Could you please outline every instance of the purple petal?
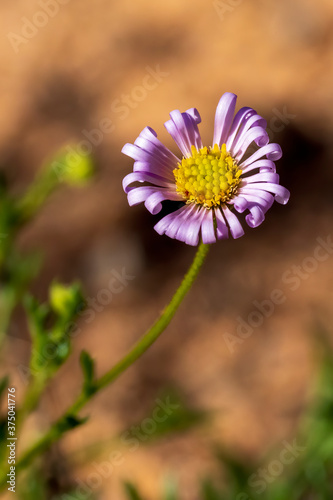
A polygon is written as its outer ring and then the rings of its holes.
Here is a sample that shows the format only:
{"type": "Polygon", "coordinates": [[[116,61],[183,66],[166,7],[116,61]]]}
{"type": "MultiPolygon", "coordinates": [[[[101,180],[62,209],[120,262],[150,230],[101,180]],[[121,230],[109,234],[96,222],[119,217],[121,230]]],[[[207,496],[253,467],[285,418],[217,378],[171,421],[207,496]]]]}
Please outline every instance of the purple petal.
{"type": "Polygon", "coordinates": [[[146,201],[147,198],[158,190],[159,188],[154,187],[150,186],[145,186],[141,187],[138,187],[129,191],[128,195],[128,202],[130,206],[134,206],[141,203],[146,201]]]}
{"type": "Polygon", "coordinates": [[[186,211],[184,211],[182,215],[178,217],[178,219],[175,223],[171,224],[166,233],[170,237],[177,239],[177,240],[185,242],[187,233],[188,225],[185,223],[193,217],[195,218],[198,211],[198,207],[194,204],[190,205],[186,205],[186,211]]]}
{"type": "Polygon", "coordinates": [[[267,182],[263,183],[254,183],[246,186],[247,190],[258,189],[270,192],[275,194],[275,199],[278,203],[285,204],[289,201],[290,193],[287,189],[282,186],[278,184],[270,183],[267,182]]]}
{"type": "Polygon", "coordinates": [[[199,113],[197,109],[195,108],[191,108],[187,110],[186,109],[186,113],[191,116],[192,120],[193,118],[194,123],[199,124],[201,123],[201,118],[199,113]]]}
{"type": "Polygon", "coordinates": [[[156,224],[154,228],[160,235],[165,234],[171,238],[180,240],[192,245],[196,245],[198,241],[199,237],[200,224],[199,217],[199,208],[194,204],[186,205],[177,211],[167,215],[156,224]]]}
{"type": "Polygon", "coordinates": [[[273,161],[266,159],[261,159],[263,160],[259,160],[255,161],[244,168],[242,166],[242,175],[249,172],[250,171],[255,169],[259,169],[260,172],[270,172],[268,171],[275,173],[276,171],[275,163],[273,161]]]}
{"type": "Polygon", "coordinates": [[[243,178],[242,176],[242,186],[246,186],[248,184],[258,182],[269,182],[278,184],[279,182],[279,175],[275,173],[269,172],[262,172],[264,173],[259,173],[243,178]]]}
{"type": "MultiPolygon", "coordinates": [[[[165,127],[174,140],[185,157],[191,157],[192,155],[191,147],[193,146],[197,149],[202,148],[202,143],[198,127],[196,122],[199,118],[193,118],[191,109],[191,114],[186,112],[185,113],[175,110],[170,113],[170,117],[171,119],[164,123],[165,127]]],[[[197,113],[199,117],[198,111],[197,113]]]]}
{"type": "Polygon", "coordinates": [[[243,196],[239,196],[231,202],[238,213],[243,213],[246,209],[251,210],[255,206],[259,206],[260,210],[264,213],[270,208],[274,201],[274,197],[268,193],[267,194],[271,197],[266,200],[258,196],[254,196],[243,194],[243,196]]]}
{"type": "Polygon", "coordinates": [[[137,158],[139,160],[144,159],[151,158],[168,168],[173,169],[177,166],[177,160],[171,160],[164,154],[162,150],[158,149],[154,144],[145,138],[140,136],[134,141],[134,146],[140,147],[138,148],[145,153],[145,157],[141,153],[141,157],[137,158]]]}
{"type": "Polygon", "coordinates": [[[172,237],[184,242],[189,245],[194,246],[198,245],[199,239],[199,235],[202,222],[204,216],[207,209],[196,206],[198,205],[193,204],[191,208],[188,205],[188,210],[186,214],[182,214],[179,222],[177,231],[174,231],[173,227],[168,228],[165,234],[172,237]]]}
{"type": "MultiPolygon", "coordinates": [[[[181,220],[182,215],[188,211],[190,207],[188,205],[184,205],[184,206],[174,212],[171,213],[162,218],[154,227],[154,228],[158,234],[163,235],[171,225],[174,221],[181,220]]],[[[178,230],[178,225],[177,228],[178,230]]]]}
{"type": "Polygon", "coordinates": [[[208,210],[207,208],[204,214],[202,222],[201,227],[202,240],[204,244],[208,244],[215,243],[216,239],[214,227],[213,210],[208,210]]]}
{"type": "Polygon", "coordinates": [[[164,194],[160,191],[156,191],[156,192],[152,194],[146,199],[144,204],[148,211],[154,215],[160,212],[162,208],[162,206],[161,202],[165,200],[164,194]]]}
{"type": "Polygon", "coordinates": [[[246,198],[241,196],[237,196],[237,198],[234,198],[231,202],[236,210],[237,212],[242,213],[248,208],[249,202],[246,198]]]}
{"type": "Polygon", "coordinates": [[[179,163],[180,159],[173,154],[158,138],[157,140],[157,133],[150,127],[145,127],[140,134],[143,138],[145,138],[151,142],[167,157],[174,163],[179,163]]]}
{"type": "Polygon", "coordinates": [[[128,187],[132,184],[136,182],[150,182],[150,183],[160,187],[167,187],[171,188],[172,184],[166,178],[154,174],[140,171],[142,172],[133,172],[125,176],[122,183],[125,193],[127,193],[131,190],[136,188],[134,187],[128,187]]]}
{"type": "Polygon", "coordinates": [[[195,209],[195,206],[186,205],[186,210],[172,222],[166,231],[166,235],[172,238],[177,239],[181,241],[186,241],[181,237],[182,231],[186,226],[185,225],[186,220],[189,219],[189,218],[195,209]]]}
{"type": "Polygon", "coordinates": [[[254,206],[249,208],[250,214],[248,214],[245,218],[246,221],[248,225],[252,228],[258,227],[263,221],[264,221],[265,217],[264,213],[259,206],[254,206]]]}
{"type": "Polygon", "coordinates": [[[138,161],[134,161],[133,171],[139,173],[147,173],[168,179],[170,183],[174,184],[175,180],[173,172],[171,169],[165,167],[155,160],[145,161],[146,162],[138,161]]]}
{"type": "Polygon", "coordinates": [[[262,190],[254,189],[248,190],[245,188],[243,188],[238,191],[241,196],[249,203],[260,205],[264,212],[265,212],[271,207],[274,202],[274,197],[272,194],[262,190]]]}
{"type": "Polygon", "coordinates": [[[235,146],[234,157],[239,162],[246,152],[251,143],[255,142],[258,147],[262,147],[268,144],[269,140],[269,137],[266,131],[261,127],[253,127],[248,130],[246,134],[244,134],[242,140],[235,146]]]}
{"type": "MultiPolygon", "coordinates": [[[[253,110],[252,109],[252,113],[247,112],[239,129],[238,133],[229,149],[233,155],[233,156],[238,155],[239,157],[239,152],[240,148],[245,149],[241,146],[244,143],[245,139],[249,132],[258,127],[266,132],[267,123],[264,119],[253,110]]],[[[258,146],[261,147],[268,143],[262,143],[263,139],[257,139],[253,138],[258,146]]],[[[265,137],[267,136],[267,131],[265,136],[265,132],[261,134],[265,137]]]]}
{"type": "MultiPolygon", "coordinates": [[[[161,153],[156,150],[155,151],[151,150],[151,151],[143,149],[137,144],[132,144],[128,143],[123,146],[122,153],[123,153],[137,161],[144,162],[154,163],[165,167],[171,171],[177,166],[177,163],[173,163],[169,160],[161,153]]],[[[148,141],[139,138],[135,141],[143,142],[147,143],[148,141]]]]}
{"type": "Polygon", "coordinates": [[[181,201],[182,199],[181,195],[174,190],[169,190],[165,188],[161,188],[152,186],[144,186],[131,189],[128,193],[128,202],[130,206],[133,206],[145,202],[145,206],[151,213],[155,214],[159,212],[162,208],[161,201],[168,200],[177,201],[181,201]]]}
{"type": "Polygon", "coordinates": [[[160,212],[162,208],[161,202],[167,200],[177,201],[181,201],[182,199],[181,195],[174,190],[174,191],[164,189],[160,191],[157,191],[149,196],[145,201],[145,205],[148,211],[154,215],[160,212]]]}
{"type": "Polygon", "coordinates": [[[224,239],[228,239],[229,237],[229,231],[225,221],[225,219],[222,212],[220,208],[215,208],[215,214],[217,229],[216,227],[217,237],[219,240],[224,239]]]}
{"type": "Polygon", "coordinates": [[[199,239],[199,235],[201,224],[203,214],[196,205],[193,212],[181,226],[177,234],[177,239],[184,242],[189,245],[194,246],[198,245],[199,239]]]}
{"type": "Polygon", "coordinates": [[[237,216],[233,213],[231,212],[227,206],[222,206],[222,208],[225,218],[230,229],[230,232],[233,238],[236,239],[244,235],[244,231],[239,221],[237,216]]]}
{"type": "Polygon", "coordinates": [[[238,196],[236,200],[234,201],[233,206],[239,213],[243,213],[247,208],[250,212],[245,218],[245,219],[249,226],[253,228],[259,226],[263,222],[265,217],[264,214],[275,200],[271,194],[271,201],[270,205],[266,203],[263,199],[258,198],[249,196],[238,196]],[[259,206],[264,203],[264,207],[259,206]]]}
{"type": "Polygon", "coordinates": [[[126,143],[121,152],[132,158],[140,164],[134,166],[134,171],[142,170],[174,180],[173,172],[180,160],[172,153],[157,139],[156,134],[153,129],[146,127],[140,134],[133,144],[126,143]]]}
{"type": "Polygon", "coordinates": [[[224,143],[226,142],[232,122],[235,110],[237,97],[235,94],[226,92],[221,98],[216,109],[214,129],[213,146],[216,144],[220,147],[224,143]]]}
{"type": "Polygon", "coordinates": [[[245,125],[250,117],[257,113],[251,107],[242,107],[236,114],[234,118],[227,138],[226,145],[228,151],[232,151],[236,136],[240,137],[239,136],[245,125]]]}
{"type": "MultiPolygon", "coordinates": [[[[199,130],[197,125],[195,121],[190,114],[186,113],[182,113],[182,116],[184,120],[185,128],[186,129],[189,142],[189,144],[193,145],[198,150],[203,147],[203,146],[199,130]]],[[[192,149],[191,151],[191,157],[192,155],[192,149]]]]}
{"type": "Polygon", "coordinates": [[[249,165],[260,158],[261,158],[266,155],[267,159],[272,160],[270,161],[275,161],[281,158],[282,156],[282,152],[281,148],[278,144],[274,143],[271,143],[266,145],[258,150],[247,159],[238,166],[242,169],[242,170],[249,165]]]}

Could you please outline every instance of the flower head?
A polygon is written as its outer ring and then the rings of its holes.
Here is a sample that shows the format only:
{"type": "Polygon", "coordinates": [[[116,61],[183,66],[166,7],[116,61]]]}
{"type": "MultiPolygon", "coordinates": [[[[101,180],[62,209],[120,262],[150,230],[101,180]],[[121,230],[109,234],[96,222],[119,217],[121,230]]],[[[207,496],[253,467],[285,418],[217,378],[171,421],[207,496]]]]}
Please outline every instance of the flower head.
{"type": "Polygon", "coordinates": [[[235,114],[237,95],[226,92],[221,98],[216,110],[214,132],[212,146],[203,147],[198,127],[201,119],[197,110],[193,108],[182,113],[177,110],[170,112],[170,119],[164,125],[181,151],[182,158],[176,156],[158,140],[155,131],[148,127],[143,130],[133,144],[126,144],[121,151],[135,160],[133,171],[124,178],[123,187],[128,196],[128,201],[131,206],[143,202],[148,210],[154,215],[161,211],[163,201],[168,200],[178,201],[182,204],[180,208],[162,218],[155,226],[156,231],[194,246],[198,244],[200,236],[203,242],[207,244],[230,237],[237,238],[243,235],[244,231],[238,215],[246,211],[245,220],[250,227],[258,227],[263,221],[266,213],[275,200],[285,205],[289,198],[289,191],[280,185],[274,162],[282,157],[282,151],[278,144],[270,143],[266,128],[268,123],[250,107],[243,107],[235,114]],[[249,148],[253,143],[258,147],[250,153],[249,148]]]}

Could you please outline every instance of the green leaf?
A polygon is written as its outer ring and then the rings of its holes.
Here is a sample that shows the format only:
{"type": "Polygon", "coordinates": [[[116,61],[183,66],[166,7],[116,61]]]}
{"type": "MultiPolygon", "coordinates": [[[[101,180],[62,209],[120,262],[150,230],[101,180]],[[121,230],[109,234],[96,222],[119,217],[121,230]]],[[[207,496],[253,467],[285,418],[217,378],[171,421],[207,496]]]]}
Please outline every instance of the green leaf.
{"type": "Polygon", "coordinates": [[[129,500],[143,500],[143,498],[139,493],[135,486],[131,483],[129,482],[125,482],[124,485],[125,491],[127,496],[129,500]]]}
{"type": "Polygon", "coordinates": [[[8,376],[4,376],[4,377],[0,379],[0,400],[5,390],[7,389],[9,381],[9,377],[8,376]]]}
{"type": "Polygon", "coordinates": [[[88,352],[83,350],[81,353],[80,357],[80,361],[84,377],[85,382],[87,385],[91,385],[94,379],[95,368],[95,364],[94,361],[88,352]]]}
{"type": "Polygon", "coordinates": [[[156,430],[150,437],[152,440],[174,432],[184,432],[196,426],[201,424],[209,418],[208,414],[200,409],[192,408],[181,394],[175,388],[171,388],[161,393],[160,397],[155,400],[155,407],[151,410],[150,415],[153,415],[154,410],[156,407],[160,407],[162,412],[164,411],[164,418],[155,421],[156,426],[156,430]],[[167,410],[163,409],[167,406],[167,410]]]}
{"type": "Polygon", "coordinates": [[[230,479],[236,490],[241,492],[247,488],[248,479],[251,474],[253,466],[251,468],[251,464],[243,465],[237,458],[233,456],[219,445],[216,450],[216,455],[220,462],[222,466],[226,468],[230,479]]]}
{"type": "Polygon", "coordinates": [[[202,493],[202,499],[205,500],[223,500],[223,498],[219,493],[215,487],[210,479],[205,479],[202,483],[201,487],[202,493]]]}
{"type": "Polygon", "coordinates": [[[29,469],[28,473],[23,481],[21,477],[17,482],[17,490],[18,490],[16,494],[19,500],[40,500],[47,497],[47,481],[45,475],[40,467],[34,467],[29,469]]]}
{"type": "MultiPolygon", "coordinates": [[[[81,491],[73,490],[71,491],[66,493],[62,493],[62,494],[58,496],[53,498],[52,500],[81,500],[83,499],[81,491]]],[[[92,493],[87,492],[89,493],[84,493],[84,500],[93,500],[97,497],[92,493]]]]}
{"type": "Polygon", "coordinates": [[[176,481],[172,480],[173,479],[168,478],[165,483],[164,488],[164,492],[163,499],[166,500],[178,500],[179,498],[178,494],[178,490],[176,481]]]}
{"type": "Polygon", "coordinates": [[[2,462],[2,460],[5,456],[7,453],[8,448],[6,446],[7,442],[6,437],[7,439],[7,418],[0,418],[0,462],[2,462]]]}
{"type": "Polygon", "coordinates": [[[62,419],[58,424],[56,429],[62,433],[75,428],[81,425],[82,425],[88,421],[89,417],[87,417],[81,418],[75,415],[65,415],[62,419]]]}
{"type": "Polygon", "coordinates": [[[46,335],[45,334],[45,323],[50,312],[49,306],[46,304],[39,304],[38,300],[30,294],[26,294],[23,299],[23,303],[27,313],[29,325],[29,329],[34,343],[37,350],[38,350],[38,345],[46,335]]]}

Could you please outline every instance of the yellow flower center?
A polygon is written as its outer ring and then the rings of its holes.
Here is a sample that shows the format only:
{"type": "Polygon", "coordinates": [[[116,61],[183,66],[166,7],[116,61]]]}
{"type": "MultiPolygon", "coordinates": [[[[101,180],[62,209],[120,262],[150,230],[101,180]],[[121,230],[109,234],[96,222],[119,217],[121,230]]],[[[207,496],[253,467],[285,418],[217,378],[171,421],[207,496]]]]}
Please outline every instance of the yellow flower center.
{"type": "Polygon", "coordinates": [[[242,171],[237,165],[231,155],[227,152],[225,143],[220,149],[217,144],[212,148],[203,147],[199,151],[192,145],[192,157],[183,159],[173,171],[176,183],[177,191],[183,196],[187,203],[195,202],[209,208],[217,206],[230,200],[235,193],[240,183],[240,178],[242,171]]]}

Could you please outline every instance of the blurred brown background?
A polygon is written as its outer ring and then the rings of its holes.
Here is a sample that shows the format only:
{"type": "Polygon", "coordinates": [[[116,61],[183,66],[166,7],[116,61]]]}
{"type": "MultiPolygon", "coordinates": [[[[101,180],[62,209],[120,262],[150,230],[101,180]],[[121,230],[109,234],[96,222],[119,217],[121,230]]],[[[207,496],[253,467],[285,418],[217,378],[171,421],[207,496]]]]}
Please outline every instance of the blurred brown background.
{"type": "MultiPolygon", "coordinates": [[[[88,298],[107,286],[110,271],[124,269],[136,278],[89,324],[82,322],[80,335],[74,341],[75,353],[44,396],[39,412],[32,417],[22,445],[43,429],[69,404],[81,387],[77,356],[83,347],[97,358],[99,374],[111,366],[151,323],[175,290],[195,251],[154,232],[153,226],[160,216],[152,217],[143,206],[129,208],[121,186],[122,177],[132,170],[132,162],[120,153],[124,142],[133,142],[142,128],[149,124],[170,148],[177,149],[163,127],[170,110],[197,107],[202,117],[201,131],[204,143],[211,144],[215,108],[222,93],[229,90],[239,95],[238,106],[252,106],[267,119],[273,140],[283,145],[284,157],[277,163],[282,184],[291,190],[291,202],[285,207],[275,204],[261,227],[248,231],[243,239],[215,244],[199,279],[175,319],[159,341],[118,383],[104,391],[89,406],[90,422],[64,439],[54,452],[55,467],[67,460],[58,475],[65,481],[84,480],[92,469],[91,462],[77,459],[86,446],[112,437],[150,414],[161,389],[175,385],[190,406],[211,412],[209,423],[125,455],[126,459],[101,486],[100,499],[123,499],[119,478],[129,478],[137,482],[148,499],[156,498],[164,478],[171,475],[179,481],[184,500],[196,498],[197,478],[214,472],[211,444],[217,441],[245,459],[261,456],[268,447],[289,438],[310,396],[316,360],[312,336],[313,324],[318,318],[328,327],[332,322],[333,256],[318,265],[294,292],[281,280],[284,273],[314,254],[318,236],[326,240],[331,233],[333,134],[333,3],[329,0],[255,0],[208,2],[172,0],[167,3],[140,1],[72,0],[41,7],[44,2],[3,0],[0,7],[1,43],[0,142],[1,166],[14,192],[24,190],[42,164],[64,144],[80,142],[107,117],[113,126],[92,149],[98,172],[93,182],[83,189],[61,188],[21,237],[22,248],[41,250],[45,256],[42,274],[34,284],[33,293],[45,300],[49,282],[55,277],[67,283],[79,276],[88,298]],[[238,315],[245,320],[255,308],[252,301],[268,299],[273,288],[282,289],[287,298],[232,354],[225,341],[225,333],[236,335],[238,315]],[[154,88],[141,90],[147,74],[159,71],[154,88]],[[33,29],[28,21],[45,26],[33,29]],[[48,9],[53,14],[38,15],[48,9]]],[[[12,329],[6,353],[17,385],[23,393],[24,387],[16,368],[19,363],[28,363],[29,339],[25,322],[19,315],[12,329]]],[[[97,461],[112,450],[107,445],[97,461]]]]}

